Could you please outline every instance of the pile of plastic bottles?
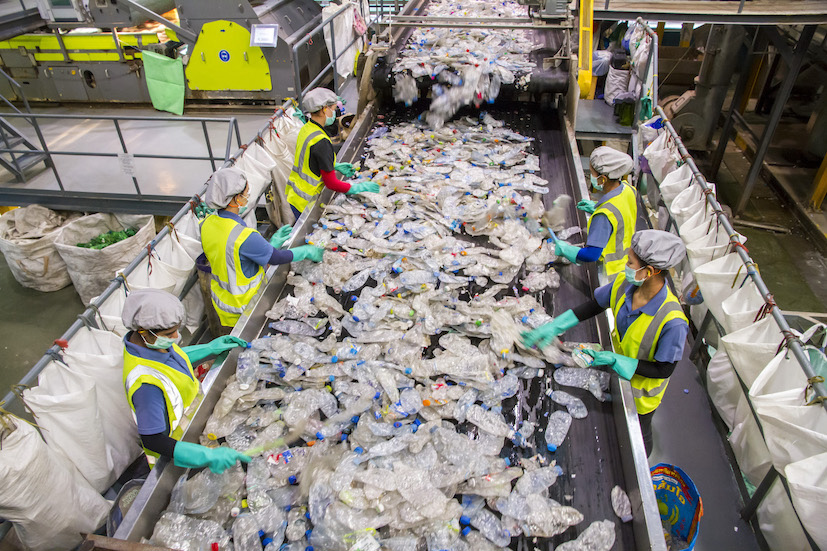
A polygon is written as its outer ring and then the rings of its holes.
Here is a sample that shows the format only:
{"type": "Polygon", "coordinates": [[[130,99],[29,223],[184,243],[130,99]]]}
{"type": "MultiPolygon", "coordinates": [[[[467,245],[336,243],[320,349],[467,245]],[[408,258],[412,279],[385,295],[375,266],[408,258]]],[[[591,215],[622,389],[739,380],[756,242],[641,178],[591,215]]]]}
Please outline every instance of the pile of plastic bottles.
{"type": "MultiPolygon", "coordinates": [[[[396,75],[394,99],[409,106],[418,99],[415,79],[427,78],[435,82],[432,88],[433,99],[426,117],[432,127],[438,129],[463,106],[493,103],[499,94],[502,84],[515,84],[522,88],[527,87],[534,64],[526,55],[536,47],[524,30],[490,29],[481,26],[473,29],[420,28],[413,31],[411,38],[399,55],[393,70],[396,75]]],[[[469,18],[501,18],[525,17],[525,7],[513,2],[491,2],[480,0],[459,2],[448,0],[434,0],[428,5],[428,15],[433,17],[446,16],[469,18]]]]}
{"type": "MultiPolygon", "coordinates": [[[[370,140],[365,165],[383,191],[356,198],[340,194],[326,209],[307,240],[326,249],[323,263],[297,262],[288,278],[289,291],[269,311],[271,334],[252,341],[250,349],[239,354],[236,373],[227,384],[200,439],[203,445],[227,445],[254,457],[245,470],[239,465],[220,475],[205,470],[176,484],[169,507],[156,526],[151,543],[182,549],[288,550],[484,551],[507,547],[517,537],[553,537],[586,520],[578,510],[549,498],[549,489],[564,472],[553,460],[571,425],[589,414],[584,402],[559,387],[582,388],[604,401],[610,374],[577,365],[571,354],[578,344],[557,343],[542,350],[523,348],[519,332],[550,321],[536,291],[519,285],[535,273],[550,278],[540,289],[549,293],[560,284],[550,263],[556,260],[538,224],[544,212],[536,193],[545,189],[529,141],[487,114],[477,120],[462,120],[435,131],[409,123],[386,128],[370,140]],[[522,393],[533,378],[539,378],[557,408],[546,419],[531,417],[509,422],[502,402],[522,393]]],[[[615,543],[615,520],[593,519],[578,537],[556,548],[566,551],[607,551],[615,543]]],[[[627,497],[618,487],[611,497],[618,516],[631,517],[627,497]]]]}

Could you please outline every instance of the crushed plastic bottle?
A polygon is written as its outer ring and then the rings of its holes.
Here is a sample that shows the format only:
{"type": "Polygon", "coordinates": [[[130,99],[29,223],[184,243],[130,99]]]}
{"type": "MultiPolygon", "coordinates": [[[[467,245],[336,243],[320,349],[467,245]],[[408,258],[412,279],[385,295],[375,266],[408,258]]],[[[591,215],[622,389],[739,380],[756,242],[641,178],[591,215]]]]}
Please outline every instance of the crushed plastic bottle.
{"type": "Polygon", "coordinates": [[[554,380],[560,385],[574,387],[589,391],[600,401],[605,401],[611,396],[607,394],[609,389],[610,379],[610,373],[590,368],[567,368],[563,367],[556,370],[553,375],[554,380]]]}
{"type": "Polygon", "coordinates": [[[239,353],[238,356],[236,371],[236,377],[240,390],[247,390],[257,381],[259,369],[259,352],[254,349],[248,349],[239,353]]]}
{"type": "Polygon", "coordinates": [[[545,437],[548,451],[555,452],[560,446],[564,440],[567,434],[572,421],[572,415],[566,412],[557,410],[553,412],[549,415],[548,422],[545,433],[545,437]]]}
{"type": "Polygon", "coordinates": [[[588,415],[588,411],[584,403],[580,399],[575,397],[570,394],[563,391],[550,391],[549,395],[553,401],[567,408],[568,411],[571,416],[576,419],[580,419],[584,418],[588,415]]]}
{"type": "Polygon", "coordinates": [[[614,544],[616,536],[616,532],[614,522],[607,520],[603,520],[594,522],[579,535],[576,540],[563,543],[556,548],[556,551],[609,551],[614,544]]]}
{"type": "Polygon", "coordinates": [[[627,494],[619,485],[612,488],[611,496],[612,506],[615,513],[624,523],[631,521],[633,517],[632,516],[631,504],[627,494]]]}

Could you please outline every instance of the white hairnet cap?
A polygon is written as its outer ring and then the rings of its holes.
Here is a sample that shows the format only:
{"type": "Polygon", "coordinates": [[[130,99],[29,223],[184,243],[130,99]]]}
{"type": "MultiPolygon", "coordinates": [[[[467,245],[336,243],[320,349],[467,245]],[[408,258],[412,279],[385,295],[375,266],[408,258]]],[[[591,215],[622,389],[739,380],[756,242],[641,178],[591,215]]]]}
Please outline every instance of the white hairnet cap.
{"type": "Polygon", "coordinates": [[[632,171],[634,165],[632,159],[629,155],[607,146],[599,146],[591,153],[590,160],[591,165],[600,175],[605,175],[612,180],[617,180],[624,176],[632,171]]]}
{"type": "Polygon", "coordinates": [[[332,91],[326,88],[319,87],[312,90],[305,95],[302,100],[302,107],[305,113],[314,113],[328,106],[334,105],[339,101],[337,95],[332,91]]]}
{"type": "Polygon", "coordinates": [[[681,238],[670,232],[658,230],[644,230],[633,234],[631,247],[634,252],[645,264],[661,270],[672,268],[681,262],[686,252],[685,246],[681,238]]]}
{"type": "Polygon", "coordinates": [[[185,320],[185,310],[183,305],[177,297],[166,291],[155,289],[139,289],[131,292],[125,300],[122,315],[123,324],[130,330],[164,330],[180,324],[185,320]]]}
{"type": "Polygon", "coordinates": [[[218,209],[222,209],[228,206],[234,196],[243,193],[247,185],[247,177],[241,169],[234,167],[221,168],[212,174],[208,182],[208,188],[205,195],[205,201],[210,208],[218,209]]]}

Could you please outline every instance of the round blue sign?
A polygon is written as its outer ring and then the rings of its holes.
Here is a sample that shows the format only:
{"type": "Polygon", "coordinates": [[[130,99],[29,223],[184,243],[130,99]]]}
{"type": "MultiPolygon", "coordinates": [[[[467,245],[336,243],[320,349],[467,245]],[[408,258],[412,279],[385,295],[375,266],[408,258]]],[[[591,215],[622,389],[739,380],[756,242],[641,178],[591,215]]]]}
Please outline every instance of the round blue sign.
{"type": "Polygon", "coordinates": [[[223,49],[219,51],[219,57],[222,62],[228,62],[230,59],[230,53],[226,50],[223,49]]]}

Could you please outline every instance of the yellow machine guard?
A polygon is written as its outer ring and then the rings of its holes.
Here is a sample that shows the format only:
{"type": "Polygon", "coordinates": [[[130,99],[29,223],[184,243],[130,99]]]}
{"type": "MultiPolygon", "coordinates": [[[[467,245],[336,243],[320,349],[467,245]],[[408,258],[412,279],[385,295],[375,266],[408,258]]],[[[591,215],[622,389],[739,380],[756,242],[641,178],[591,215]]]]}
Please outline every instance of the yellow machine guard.
{"type": "Polygon", "coordinates": [[[260,47],[250,46],[250,32],[239,24],[222,20],[216,20],[203,25],[186,67],[186,74],[188,85],[191,90],[215,91],[232,90],[257,91],[271,91],[272,87],[269,65],[260,47]]]}

